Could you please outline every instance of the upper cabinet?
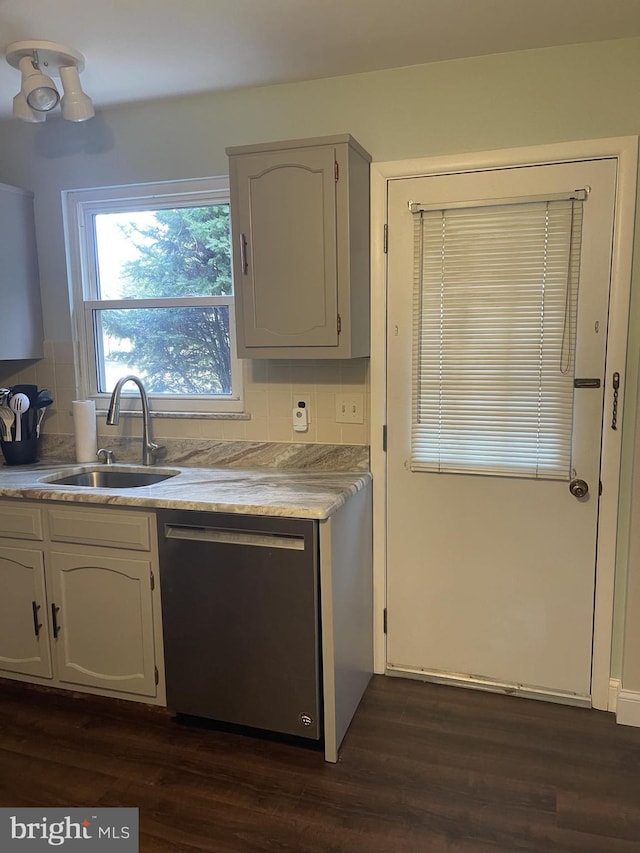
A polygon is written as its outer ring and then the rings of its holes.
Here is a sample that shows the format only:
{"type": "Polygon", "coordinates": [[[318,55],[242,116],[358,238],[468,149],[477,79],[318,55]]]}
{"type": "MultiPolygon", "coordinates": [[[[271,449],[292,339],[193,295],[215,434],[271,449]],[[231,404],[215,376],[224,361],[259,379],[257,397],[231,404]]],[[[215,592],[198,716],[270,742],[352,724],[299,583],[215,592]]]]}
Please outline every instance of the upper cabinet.
{"type": "Polygon", "coordinates": [[[0,337],[0,360],[33,359],[43,357],[43,333],[33,207],[33,195],[21,189],[0,183],[0,296],[2,307],[3,333],[0,337]]]}
{"type": "Polygon", "coordinates": [[[369,166],[371,157],[350,135],[335,136],[229,148],[235,303],[238,352],[240,358],[339,359],[369,356],[369,166]]]}

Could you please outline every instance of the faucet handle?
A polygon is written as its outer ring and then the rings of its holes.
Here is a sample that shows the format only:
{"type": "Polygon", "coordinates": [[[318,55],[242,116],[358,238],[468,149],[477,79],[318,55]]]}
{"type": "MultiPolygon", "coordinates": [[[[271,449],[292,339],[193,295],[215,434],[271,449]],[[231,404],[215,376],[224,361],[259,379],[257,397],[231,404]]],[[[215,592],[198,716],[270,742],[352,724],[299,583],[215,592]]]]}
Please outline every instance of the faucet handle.
{"type": "Polygon", "coordinates": [[[166,447],[158,444],[150,440],[147,445],[148,457],[150,461],[150,464],[155,464],[157,455],[162,455],[165,450],[166,452],[166,447]]]}
{"type": "Polygon", "coordinates": [[[114,451],[108,449],[102,448],[98,450],[96,455],[99,461],[104,462],[108,465],[113,464],[114,460],[114,451]],[[104,456],[104,459],[101,457],[104,456]]]}

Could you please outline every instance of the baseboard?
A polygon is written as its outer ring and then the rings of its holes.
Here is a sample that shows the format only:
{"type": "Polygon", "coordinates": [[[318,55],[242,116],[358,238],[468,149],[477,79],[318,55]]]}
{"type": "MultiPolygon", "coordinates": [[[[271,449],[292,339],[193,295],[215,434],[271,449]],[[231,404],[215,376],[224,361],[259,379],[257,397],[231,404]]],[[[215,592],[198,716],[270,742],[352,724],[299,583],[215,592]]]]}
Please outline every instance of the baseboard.
{"type": "Polygon", "coordinates": [[[617,708],[618,695],[621,689],[621,680],[617,678],[610,678],[609,683],[609,687],[607,711],[615,713],[617,708]]]}
{"type": "Polygon", "coordinates": [[[640,727],[640,692],[621,689],[618,693],[616,708],[616,723],[636,727],[640,727]]]}

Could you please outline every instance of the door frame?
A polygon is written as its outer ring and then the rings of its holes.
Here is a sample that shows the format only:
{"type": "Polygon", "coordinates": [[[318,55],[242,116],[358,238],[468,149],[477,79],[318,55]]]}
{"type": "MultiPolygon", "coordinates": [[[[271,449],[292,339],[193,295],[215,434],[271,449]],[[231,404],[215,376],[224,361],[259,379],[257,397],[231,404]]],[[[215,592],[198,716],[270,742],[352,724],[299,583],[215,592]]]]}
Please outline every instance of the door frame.
{"type": "MultiPolygon", "coordinates": [[[[385,250],[387,215],[387,182],[393,179],[608,158],[617,158],[616,198],[613,240],[610,302],[605,379],[604,413],[610,412],[613,404],[612,377],[616,370],[622,377],[618,405],[618,422],[622,423],[629,314],[638,156],[638,137],[630,136],[570,142],[396,161],[372,162],[371,167],[371,344],[370,377],[371,470],[373,475],[374,539],[374,668],[377,673],[386,672],[386,637],[384,631],[387,568],[386,563],[386,456],[383,446],[383,434],[386,423],[386,370],[387,260],[385,250]]],[[[613,710],[610,695],[612,636],[614,624],[614,595],[622,434],[605,427],[603,431],[601,463],[603,490],[600,498],[596,566],[592,663],[592,707],[604,710],[613,710]]]]}

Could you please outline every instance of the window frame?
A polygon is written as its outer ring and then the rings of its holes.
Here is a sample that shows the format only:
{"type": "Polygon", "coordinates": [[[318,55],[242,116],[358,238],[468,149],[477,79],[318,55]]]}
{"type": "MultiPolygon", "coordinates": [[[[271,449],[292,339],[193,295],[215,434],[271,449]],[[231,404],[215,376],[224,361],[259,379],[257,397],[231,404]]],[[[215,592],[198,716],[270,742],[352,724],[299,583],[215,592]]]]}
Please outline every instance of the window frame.
{"type": "MultiPolygon", "coordinates": [[[[242,362],[237,358],[235,323],[234,292],[227,296],[193,297],[167,297],[115,300],[99,299],[95,216],[99,214],[220,205],[230,203],[229,180],[225,177],[209,177],[63,191],[63,211],[72,325],[74,337],[74,359],[78,392],[83,398],[93,400],[99,410],[107,408],[111,393],[98,391],[97,354],[103,344],[95,335],[94,311],[101,309],[228,306],[232,393],[228,395],[201,395],[149,394],[150,405],[155,414],[174,415],[190,414],[218,416],[244,412],[242,362]]],[[[140,411],[139,394],[126,386],[123,390],[122,411],[140,411]]]]}

